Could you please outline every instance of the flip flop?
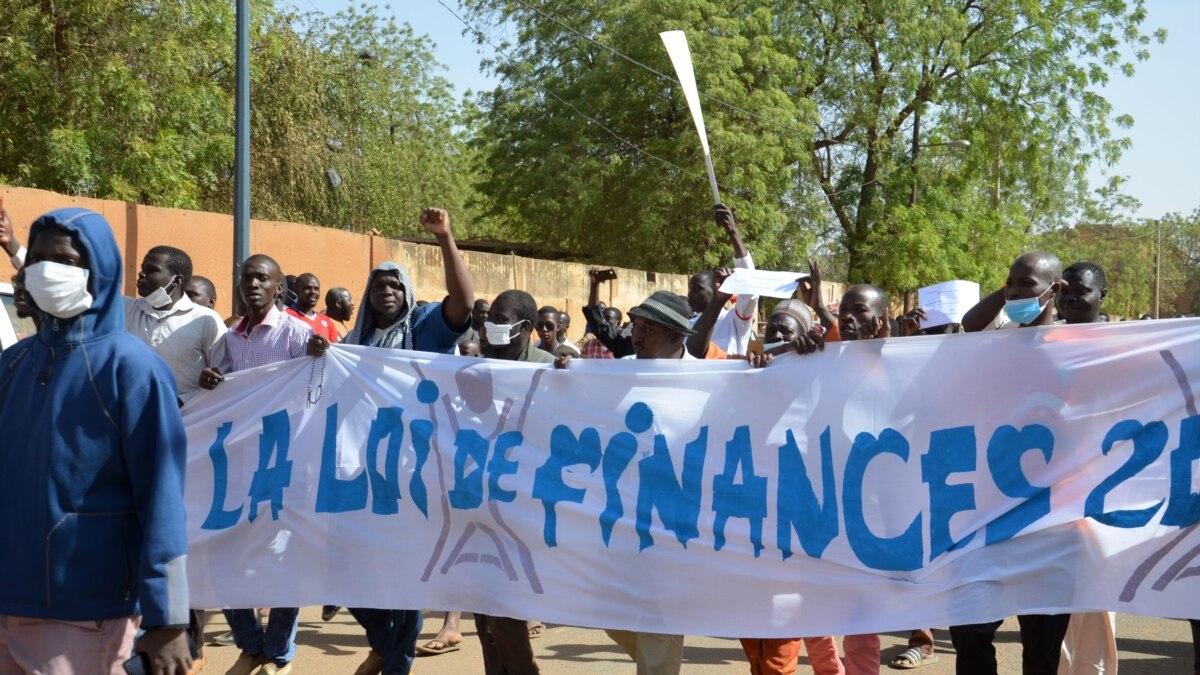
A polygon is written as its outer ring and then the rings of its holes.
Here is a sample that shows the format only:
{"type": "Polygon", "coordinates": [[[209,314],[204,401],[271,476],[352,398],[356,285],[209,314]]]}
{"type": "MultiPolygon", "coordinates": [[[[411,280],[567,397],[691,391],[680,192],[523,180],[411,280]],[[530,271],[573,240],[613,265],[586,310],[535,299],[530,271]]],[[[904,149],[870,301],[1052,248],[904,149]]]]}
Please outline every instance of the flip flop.
{"type": "Polygon", "coordinates": [[[431,640],[422,645],[417,646],[415,650],[417,656],[435,656],[460,650],[460,643],[446,643],[439,640],[431,640]],[[439,648],[430,647],[434,644],[439,644],[443,646],[439,648]]]}
{"type": "Polygon", "coordinates": [[[892,658],[889,667],[895,669],[915,669],[938,662],[939,658],[935,653],[928,656],[924,656],[919,648],[910,648],[892,658]]]}
{"type": "Polygon", "coordinates": [[[546,628],[543,622],[530,622],[527,626],[527,630],[529,639],[533,639],[540,638],[545,632],[546,628]]]}

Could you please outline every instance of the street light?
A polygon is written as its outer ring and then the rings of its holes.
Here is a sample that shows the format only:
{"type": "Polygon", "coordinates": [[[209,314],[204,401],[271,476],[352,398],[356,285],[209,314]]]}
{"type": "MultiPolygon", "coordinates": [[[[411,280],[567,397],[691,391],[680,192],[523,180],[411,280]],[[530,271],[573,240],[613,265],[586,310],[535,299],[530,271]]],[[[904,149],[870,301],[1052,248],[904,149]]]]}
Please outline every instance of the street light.
{"type": "Polygon", "coordinates": [[[250,102],[249,31],[250,25],[249,0],[236,0],[236,57],[235,126],[234,214],[233,289],[233,310],[235,315],[244,311],[240,295],[237,291],[241,266],[249,256],[250,182],[250,102]]]}
{"type": "Polygon", "coordinates": [[[941,146],[953,148],[970,148],[972,143],[968,140],[962,139],[957,139],[955,140],[922,144],[919,146],[924,148],[941,146]]]}
{"type": "Polygon", "coordinates": [[[919,117],[917,117],[914,132],[912,148],[912,185],[909,206],[915,206],[918,198],[918,156],[921,148],[944,147],[959,149],[966,149],[971,147],[971,141],[963,139],[958,139],[940,142],[924,143],[919,143],[919,117]]]}

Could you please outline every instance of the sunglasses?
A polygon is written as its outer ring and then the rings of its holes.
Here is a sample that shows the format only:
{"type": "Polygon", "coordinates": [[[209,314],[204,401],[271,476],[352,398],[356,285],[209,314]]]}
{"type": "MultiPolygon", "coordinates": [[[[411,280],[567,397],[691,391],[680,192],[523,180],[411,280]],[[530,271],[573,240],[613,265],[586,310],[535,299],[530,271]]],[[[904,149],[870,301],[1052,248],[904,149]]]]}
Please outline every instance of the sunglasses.
{"type": "Polygon", "coordinates": [[[558,326],[552,322],[541,322],[536,324],[536,328],[540,330],[555,330],[558,326]]]}

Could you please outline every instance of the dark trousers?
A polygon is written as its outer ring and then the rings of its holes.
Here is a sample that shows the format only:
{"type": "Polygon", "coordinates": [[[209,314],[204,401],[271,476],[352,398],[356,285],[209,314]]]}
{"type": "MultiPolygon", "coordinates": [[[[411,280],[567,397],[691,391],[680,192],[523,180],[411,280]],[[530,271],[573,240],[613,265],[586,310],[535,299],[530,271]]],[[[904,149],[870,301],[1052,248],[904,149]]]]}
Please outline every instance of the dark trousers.
{"type": "Polygon", "coordinates": [[[191,609],[189,613],[189,625],[187,631],[187,636],[190,653],[193,659],[199,659],[203,653],[205,615],[204,610],[191,609]]]}
{"type": "MultiPolygon", "coordinates": [[[[1018,616],[1022,647],[1022,675],[1057,675],[1062,645],[1067,630],[1070,614],[1056,615],[1028,615],[1018,616]]],[[[951,638],[957,654],[956,675],[998,675],[994,637],[1002,621],[950,627],[951,638]]]]}
{"type": "Polygon", "coordinates": [[[420,610],[395,610],[360,608],[347,608],[353,617],[365,630],[370,648],[380,654],[382,658],[381,675],[406,675],[410,673],[415,655],[415,649],[422,625],[422,618],[420,610]]]}
{"type": "Polygon", "coordinates": [[[1194,651],[1195,655],[1194,660],[1194,669],[1195,675],[1200,675],[1200,621],[1196,620],[1190,620],[1194,651]]]}
{"type": "Polygon", "coordinates": [[[474,618],[483,656],[485,675],[539,675],[539,669],[531,647],[526,620],[475,614],[474,618]]]}

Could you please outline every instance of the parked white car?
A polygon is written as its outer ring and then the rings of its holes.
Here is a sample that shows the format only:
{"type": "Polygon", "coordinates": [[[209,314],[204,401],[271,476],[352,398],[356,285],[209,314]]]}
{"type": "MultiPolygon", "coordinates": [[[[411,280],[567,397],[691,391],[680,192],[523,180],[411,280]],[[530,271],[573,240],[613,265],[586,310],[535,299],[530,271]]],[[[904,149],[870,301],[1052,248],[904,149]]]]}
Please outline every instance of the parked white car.
{"type": "Polygon", "coordinates": [[[11,284],[0,282],[0,301],[3,305],[4,311],[0,313],[0,351],[9,348],[18,341],[35,333],[36,329],[33,320],[29,318],[18,318],[13,296],[13,288],[11,284]]]}

